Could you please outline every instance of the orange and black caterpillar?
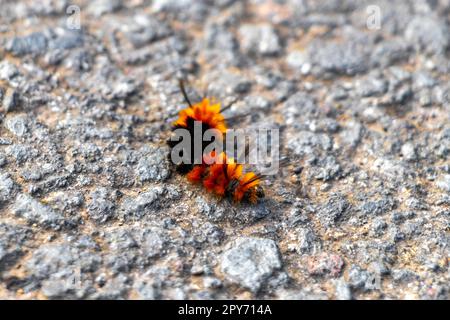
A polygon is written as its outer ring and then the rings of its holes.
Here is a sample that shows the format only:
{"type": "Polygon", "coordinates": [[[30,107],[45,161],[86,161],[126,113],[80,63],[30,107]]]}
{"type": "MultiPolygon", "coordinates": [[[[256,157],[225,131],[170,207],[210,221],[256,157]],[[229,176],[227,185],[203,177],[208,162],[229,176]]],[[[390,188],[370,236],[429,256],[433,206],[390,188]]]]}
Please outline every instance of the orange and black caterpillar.
{"type": "MultiPolygon", "coordinates": [[[[190,164],[178,164],[177,171],[187,175],[188,181],[202,183],[205,189],[221,197],[225,197],[231,199],[236,202],[247,201],[252,203],[256,203],[258,199],[264,197],[264,193],[260,184],[262,177],[253,172],[243,173],[243,165],[235,163],[234,159],[228,158],[224,152],[216,155],[214,151],[207,155],[203,155],[202,164],[194,165],[194,157],[191,153],[191,160],[190,164]]],[[[192,137],[194,134],[194,122],[197,121],[201,123],[202,134],[209,129],[216,129],[221,135],[223,141],[227,128],[226,121],[221,112],[231,107],[230,105],[220,110],[220,104],[216,103],[212,104],[208,98],[204,98],[198,103],[192,104],[185,90],[183,82],[180,80],[179,84],[180,88],[188,107],[180,111],[178,118],[173,124],[172,130],[183,128],[188,130],[192,137]]],[[[202,143],[202,155],[206,146],[209,142],[191,140],[191,150],[193,150],[195,143],[202,143]]],[[[178,143],[170,140],[169,139],[168,144],[172,148],[178,143]]]]}
{"type": "Polygon", "coordinates": [[[236,202],[247,201],[255,204],[259,198],[264,198],[264,192],[260,184],[262,177],[253,172],[243,173],[243,165],[235,163],[234,159],[227,157],[225,153],[217,155],[213,152],[204,156],[203,164],[199,165],[195,165],[191,171],[187,175],[188,180],[192,182],[202,182],[203,186],[210,192],[222,197],[226,197],[236,202]]]}
{"type": "MultiPolygon", "coordinates": [[[[202,140],[195,141],[194,136],[194,123],[197,122],[201,123],[201,138],[208,129],[216,129],[223,136],[227,129],[225,119],[221,112],[219,103],[211,103],[210,99],[204,98],[199,103],[192,104],[185,90],[182,79],[179,82],[180,89],[188,106],[188,107],[180,111],[177,120],[173,123],[172,132],[179,128],[183,128],[188,130],[191,137],[191,150],[194,150],[194,144],[202,144],[202,155],[205,148],[210,142],[206,142],[202,140]]],[[[179,164],[177,167],[177,171],[181,173],[186,173],[192,170],[195,161],[193,152],[191,152],[190,164],[179,164]]],[[[168,145],[172,148],[179,142],[169,140],[168,145]]]]}

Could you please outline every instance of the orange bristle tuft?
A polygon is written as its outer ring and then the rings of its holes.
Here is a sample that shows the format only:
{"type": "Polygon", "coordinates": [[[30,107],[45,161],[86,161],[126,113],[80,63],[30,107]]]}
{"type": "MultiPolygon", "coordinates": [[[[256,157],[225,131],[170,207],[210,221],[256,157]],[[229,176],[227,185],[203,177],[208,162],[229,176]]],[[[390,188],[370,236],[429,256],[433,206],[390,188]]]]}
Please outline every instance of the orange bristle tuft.
{"type": "Polygon", "coordinates": [[[172,124],[176,127],[186,127],[189,118],[206,124],[209,128],[213,129],[217,129],[220,133],[224,134],[226,132],[227,128],[224,117],[220,112],[220,103],[211,104],[209,98],[204,98],[201,102],[191,105],[193,106],[182,110],[179,113],[179,118],[172,124]]]}

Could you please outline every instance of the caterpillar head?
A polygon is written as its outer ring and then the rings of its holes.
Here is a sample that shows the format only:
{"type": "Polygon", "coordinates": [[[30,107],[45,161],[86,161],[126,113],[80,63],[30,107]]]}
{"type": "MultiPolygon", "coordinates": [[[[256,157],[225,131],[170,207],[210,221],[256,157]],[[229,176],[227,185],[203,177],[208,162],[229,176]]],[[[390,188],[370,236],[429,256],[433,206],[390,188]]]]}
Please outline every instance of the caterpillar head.
{"type": "Polygon", "coordinates": [[[259,185],[255,185],[257,186],[252,187],[246,191],[245,195],[244,193],[244,198],[249,201],[249,202],[254,204],[258,202],[258,200],[264,198],[265,196],[264,189],[259,185]]]}

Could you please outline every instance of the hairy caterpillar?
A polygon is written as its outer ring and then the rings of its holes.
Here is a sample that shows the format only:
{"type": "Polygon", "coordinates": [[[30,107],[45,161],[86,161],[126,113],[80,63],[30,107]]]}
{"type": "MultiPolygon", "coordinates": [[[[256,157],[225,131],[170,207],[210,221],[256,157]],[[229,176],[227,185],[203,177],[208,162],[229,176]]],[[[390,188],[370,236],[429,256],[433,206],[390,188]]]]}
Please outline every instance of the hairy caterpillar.
{"type": "MultiPolygon", "coordinates": [[[[191,150],[194,149],[195,144],[202,144],[202,158],[200,164],[194,164],[194,155],[190,156],[190,163],[185,163],[177,165],[177,171],[183,174],[187,174],[188,180],[192,182],[201,183],[207,191],[212,192],[218,196],[228,198],[236,202],[247,201],[252,203],[256,203],[258,199],[264,197],[264,193],[260,184],[262,177],[254,172],[243,173],[244,165],[236,163],[234,159],[226,156],[225,152],[217,153],[214,151],[208,154],[204,154],[205,142],[199,140],[191,139],[191,150]]],[[[209,129],[216,129],[221,136],[222,141],[227,131],[226,119],[222,114],[222,112],[232,106],[230,105],[221,110],[220,103],[211,103],[211,99],[203,98],[199,103],[192,104],[185,90],[183,82],[179,81],[180,88],[188,107],[180,111],[177,120],[173,123],[172,130],[174,131],[180,128],[186,129],[194,137],[194,123],[196,122],[201,124],[202,137],[205,131],[209,129]]],[[[168,144],[172,149],[177,143],[169,139],[168,144]]]]}

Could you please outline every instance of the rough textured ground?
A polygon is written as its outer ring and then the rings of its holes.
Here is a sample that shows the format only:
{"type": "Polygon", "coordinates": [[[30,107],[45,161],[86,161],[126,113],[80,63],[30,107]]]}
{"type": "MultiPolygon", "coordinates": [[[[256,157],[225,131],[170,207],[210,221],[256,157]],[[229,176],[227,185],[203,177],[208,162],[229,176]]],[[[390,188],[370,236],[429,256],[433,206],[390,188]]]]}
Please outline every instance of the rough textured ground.
{"type": "Polygon", "coordinates": [[[450,145],[450,1],[320,1],[146,0],[124,1],[81,1],[81,30],[68,30],[66,9],[70,1],[0,1],[0,298],[216,299],[221,298],[316,299],[449,299],[450,145]],[[284,152],[292,162],[266,184],[266,201],[256,206],[237,206],[218,200],[171,171],[165,144],[172,114],[184,105],[176,80],[179,75],[189,78],[192,96],[205,90],[225,102],[240,98],[228,115],[251,112],[251,117],[241,119],[233,126],[281,128],[284,152]],[[381,29],[367,29],[368,5],[378,5],[381,10],[381,29]]]}

